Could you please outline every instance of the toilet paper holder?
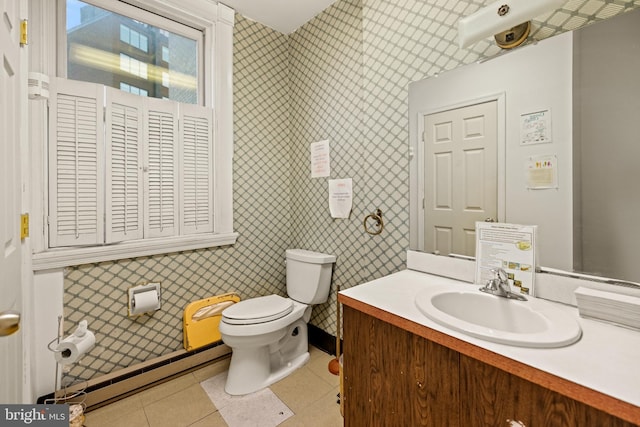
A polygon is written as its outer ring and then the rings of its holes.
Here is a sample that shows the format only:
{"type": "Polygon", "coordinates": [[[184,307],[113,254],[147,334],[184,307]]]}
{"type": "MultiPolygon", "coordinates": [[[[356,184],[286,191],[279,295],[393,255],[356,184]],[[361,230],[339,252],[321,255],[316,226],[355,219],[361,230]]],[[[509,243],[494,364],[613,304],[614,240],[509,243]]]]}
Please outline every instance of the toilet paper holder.
{"type": "Polygon", "coordinates": [[[128,289],[128,315],[129,317],[141,315],[153,311],[158,311],[161,307],[161,297],[160,282],[153,282],[151,283],[141,284],[128,289]]]}
{"type": "MultiPolygon", "coordinates": [[[[78,382],[76,377],[71,377],[71,382],[62,381],[60,373],[60,365],[69,365],[59,360],[59,355],[65,356],[66,349],[60,347],[63,342],[62,316],[58,315],[58,335],[48,343],[47,348],[54,354],[54,358],[56,362],[54,386],[54,391],[51,398],[44,399],[44,404],[68,404],[70,413],[70,425],[76,425],[71,422],[75,418],[84,419],[83,413],[86,408],[86,400],[87,394],[86,389],[88,384],[86,380],[78,382]]],[[[88,324],[86,320],[82,320],[74,332],[67,338],[75,336],[83,337],[89,334],[93,336],[94,340],[90,347],[92,348],[95,343],[95,336],[88,329],[88,324]]],[[[68,370],[65,374],[68,379],[69,377],[68,370]]]]}

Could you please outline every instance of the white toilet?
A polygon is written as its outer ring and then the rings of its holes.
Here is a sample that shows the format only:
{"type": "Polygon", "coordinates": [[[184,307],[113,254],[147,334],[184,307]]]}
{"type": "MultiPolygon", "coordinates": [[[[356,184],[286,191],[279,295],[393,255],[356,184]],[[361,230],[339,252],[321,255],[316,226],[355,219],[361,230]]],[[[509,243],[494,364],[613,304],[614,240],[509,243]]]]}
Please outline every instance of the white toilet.
{"type": "Polygon", "coordinates": [[[309,361],[307,324],[311,316],[311,305],[326,302],[329,294],[334,256],[300,249],[291,249],[286,251],[286,285],[289,298],[284,298],[278,295],[271,295],[244,300],[223,310],[219,328],[223,342],[233,349],[225,390],[230,395],[244,395],[264,388],[285,377],[309,361]]]}

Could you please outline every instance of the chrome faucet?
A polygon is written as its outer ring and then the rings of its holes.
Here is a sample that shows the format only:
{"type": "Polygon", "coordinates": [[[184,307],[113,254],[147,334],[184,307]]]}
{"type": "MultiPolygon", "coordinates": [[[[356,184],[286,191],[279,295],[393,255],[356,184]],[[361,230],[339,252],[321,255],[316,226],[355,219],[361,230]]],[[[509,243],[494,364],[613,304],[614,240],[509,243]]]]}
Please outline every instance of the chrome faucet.
{"type": "Polygon", "coordinates": [[[510,299],[515,299],[521,301],[527,301],[525,296],[512,292],[509,285],[508,276],[505,270],[501,268],[499,268],[492,270],[495,277],[489,280],[486,285],[480,288],[479,290],[490,294],[510,299]]]}

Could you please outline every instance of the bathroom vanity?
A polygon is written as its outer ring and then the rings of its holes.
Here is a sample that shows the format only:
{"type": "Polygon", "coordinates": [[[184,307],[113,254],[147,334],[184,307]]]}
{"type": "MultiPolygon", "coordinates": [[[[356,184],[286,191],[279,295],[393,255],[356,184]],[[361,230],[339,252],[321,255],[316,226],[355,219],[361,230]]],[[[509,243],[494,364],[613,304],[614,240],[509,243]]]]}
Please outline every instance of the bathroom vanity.
{"type": "Polygon", "coordinates": [[[341,292],[339,298],[343,306],[344,370],[344,426],[509,426],[511,421],[518,421],[527,426],[631,426],[640,424],[640,371],[637,366],[640,349],[640,332],[581,318],[575,307],[557,304],[559,308],[576,317],[583,331],[581,339],[572,345],[558,348],[526,348],[496,343],[472,337],[440,325],[428,319],[415,306],[414,299],[426,286],[461,283],[460,281],[411,270],[406,270],[341,292]]]}

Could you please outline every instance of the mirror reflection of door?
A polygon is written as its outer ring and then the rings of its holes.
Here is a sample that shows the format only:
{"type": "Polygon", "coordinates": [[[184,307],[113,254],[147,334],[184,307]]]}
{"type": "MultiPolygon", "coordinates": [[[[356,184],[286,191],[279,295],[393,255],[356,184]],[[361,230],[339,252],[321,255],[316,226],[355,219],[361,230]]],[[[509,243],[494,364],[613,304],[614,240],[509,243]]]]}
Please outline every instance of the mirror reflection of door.
{"type": "Polygon", "coordinates": [[[470,256],[475,256],[475,221],[497,220],[497,100],[423,116],[424,130],[423,140],[425,145],[424,202],[424,239],[425,251],[444,255],[452,253],[470,256]]]}

